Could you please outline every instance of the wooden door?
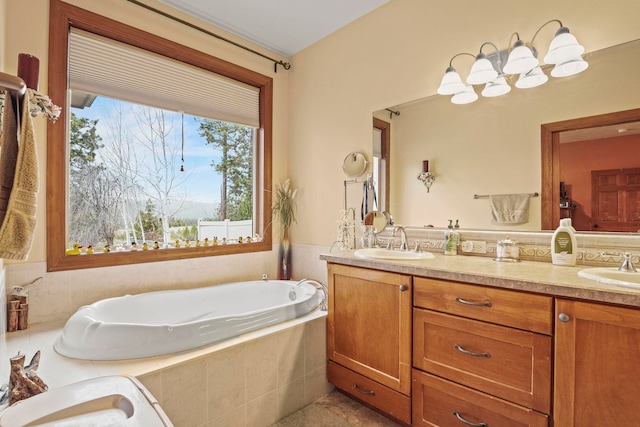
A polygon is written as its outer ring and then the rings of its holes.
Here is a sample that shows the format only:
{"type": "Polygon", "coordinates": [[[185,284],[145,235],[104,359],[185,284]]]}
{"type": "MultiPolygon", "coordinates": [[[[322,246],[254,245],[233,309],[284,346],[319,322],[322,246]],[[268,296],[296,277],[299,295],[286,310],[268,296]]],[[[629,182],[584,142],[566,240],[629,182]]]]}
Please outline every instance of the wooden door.
{"type": "Polygon", "coordinates": [[[592,171],[592,219],[593,229],[599,231],[618,231],[635,232],[640,231],[640,168],[622,169],[592,171]]]}
{"type": "Polygon", "coordinates": [[[640,425],[640,412],[637,407],[640,396],[640,364],[638,358],[640,347],[640,309],[615,307],[601,304],[563,300],[556,300],[556,332],[554,390],[554,425],[560,427],[587,427],[591,426],[608,427],[633,426],[640,425]]]}
{"type": "Polygon", "coordinates": [[[408,396],[411,388],[411,312],[412,280],[411,276],[334,264],[329,264],[329,301],[327,341],[328,359],[408,396]]]}

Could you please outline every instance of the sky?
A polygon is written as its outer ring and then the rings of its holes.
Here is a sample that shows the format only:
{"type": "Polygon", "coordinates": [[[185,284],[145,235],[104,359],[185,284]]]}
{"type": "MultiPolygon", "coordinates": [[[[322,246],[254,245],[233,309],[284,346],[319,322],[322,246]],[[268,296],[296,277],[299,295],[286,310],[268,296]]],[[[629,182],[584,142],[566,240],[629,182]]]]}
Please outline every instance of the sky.
{"type": "MultiPolygon", "coordinates": [[[[184,115],[184,172],[179,172],[181,164],[182,120],[181,113],[166,111],[166,122],[171,131],[169,138],[175,157],[173,169],[177,174],[176,180],[182,182],[178,187],[178,192],[186,194],[185,212],[174,216],[179,217],[203,217],[212,216],[220,200],[221,177],[210,164],[212,160],[219,161],[221,153],[198,134],[198,123],[193,116],[184,115]]],[[[94,101],[91,106],[83,109],[72,108],[72,112],[78,117],[84,117],[92,120],[99,119],[97,126],[97,132],[102,138],[101,144],[105,146],[101,151],[107,150],[113,140],[111,136],[117,116],[117,110],[121,108],[123,127],[130,130],[130,140],[135,142],[136,139],[144,140],[134,113],[130,108],[133,104],[99,96],[94,101]]],[[[140,161],[149,161],[150,155],[139,148],[135,157],[140,161]]],[[[136,143],[130,143],[128,147],[136,147],[136,143]]]]}

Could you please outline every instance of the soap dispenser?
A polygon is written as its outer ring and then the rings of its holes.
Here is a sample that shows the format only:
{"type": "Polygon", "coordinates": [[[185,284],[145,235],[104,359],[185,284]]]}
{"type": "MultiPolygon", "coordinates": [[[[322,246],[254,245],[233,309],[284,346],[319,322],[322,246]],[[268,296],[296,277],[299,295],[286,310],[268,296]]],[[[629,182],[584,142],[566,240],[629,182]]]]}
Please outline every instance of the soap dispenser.
{"type": "Polygon", "coordinates": [[[444,253],[446,255],[457,255],[458,238],[458,234],[457,230],[455,230],[451,220],[449,220],[449,224],[445,232],[444,253]]]}

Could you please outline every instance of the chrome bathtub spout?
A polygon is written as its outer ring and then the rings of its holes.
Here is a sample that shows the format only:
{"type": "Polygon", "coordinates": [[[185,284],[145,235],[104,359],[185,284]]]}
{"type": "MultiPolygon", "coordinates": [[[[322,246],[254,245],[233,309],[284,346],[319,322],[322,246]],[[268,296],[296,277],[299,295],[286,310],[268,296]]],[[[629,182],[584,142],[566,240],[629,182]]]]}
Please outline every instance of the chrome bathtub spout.
{"type": "Polygon", "coordinates": [[[304,283],[308,283],[315,287],[315,288],[323,293],[323,297],[320,303],[320,308],[323,312],[328,310],[328,291],[327,286],[315,280],[306,278],[297,282],[293,289],[289,293],[289,297],[293,302],[297,297],[295,289],[299,287],[304,283]]]}
{"type": "Polygon", "coordinates": [[[400,231],[401,242],[399,250],[404,251],[408,250],[408,242],[405,229],[403,226],[395,226],[393,230],[393,235],[391,236],[396,237],[397,230],[398,231],[400,231]]]}

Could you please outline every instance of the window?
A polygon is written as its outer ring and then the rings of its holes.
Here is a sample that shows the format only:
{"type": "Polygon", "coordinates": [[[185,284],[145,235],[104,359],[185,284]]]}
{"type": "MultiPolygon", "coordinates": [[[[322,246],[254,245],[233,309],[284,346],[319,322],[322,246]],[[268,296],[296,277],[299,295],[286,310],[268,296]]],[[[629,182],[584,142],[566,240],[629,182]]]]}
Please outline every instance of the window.
{"type": "Polygon", "coordinates": [[[271,117],[272,79],[189,48],[55,0],[51,3],[50,29],[49,95],[63,110],[60,121],[48,125],[47,186],[47,262],[49,271],[127,264],[267,250],[271,250],[271,192],[271,178],[271,117]],[[205,230],[205,220],[245,219],[240,236],[260,235],[262,240],[239,243],[235,240],[215,245],[197,241],[209,236],[205,230]],[[199,213],[186,214],[184,208],[196,206],[198,189],[204,186],[216,193],[217,200],[204,200],[199,213]],[[199,178],[191,152],[196,149],[209,155],[202,167],[217,178],[199,178]],[[70,255],[65,250],[76,240],[83,246],[96,244],[95,255],[70,255]],[[225,164],[219,156],[223,141],[217,137],[223,133],[233,140],[231,157],[225,164]],[[131,242],[148,244],[149,251],[132,250],[131,242]],[[108,254],[101,253],[104,245],[115,245],[108,254]],[[233,185],[221,185],[222,179],[233,180],[233,185]],[[122,167],[123,160],[140,162],[122,167]],[[152,171],[149,163],[163,164],[152,171]],[[156,240],[161,250],[151,249],[156,240]],[[92,139],[86,147],[84,137],[92,139]],[[162,149],[150,150],[154,144],[162,149]],[[220,150],[213,155],[216,144],[220,150]]]}

